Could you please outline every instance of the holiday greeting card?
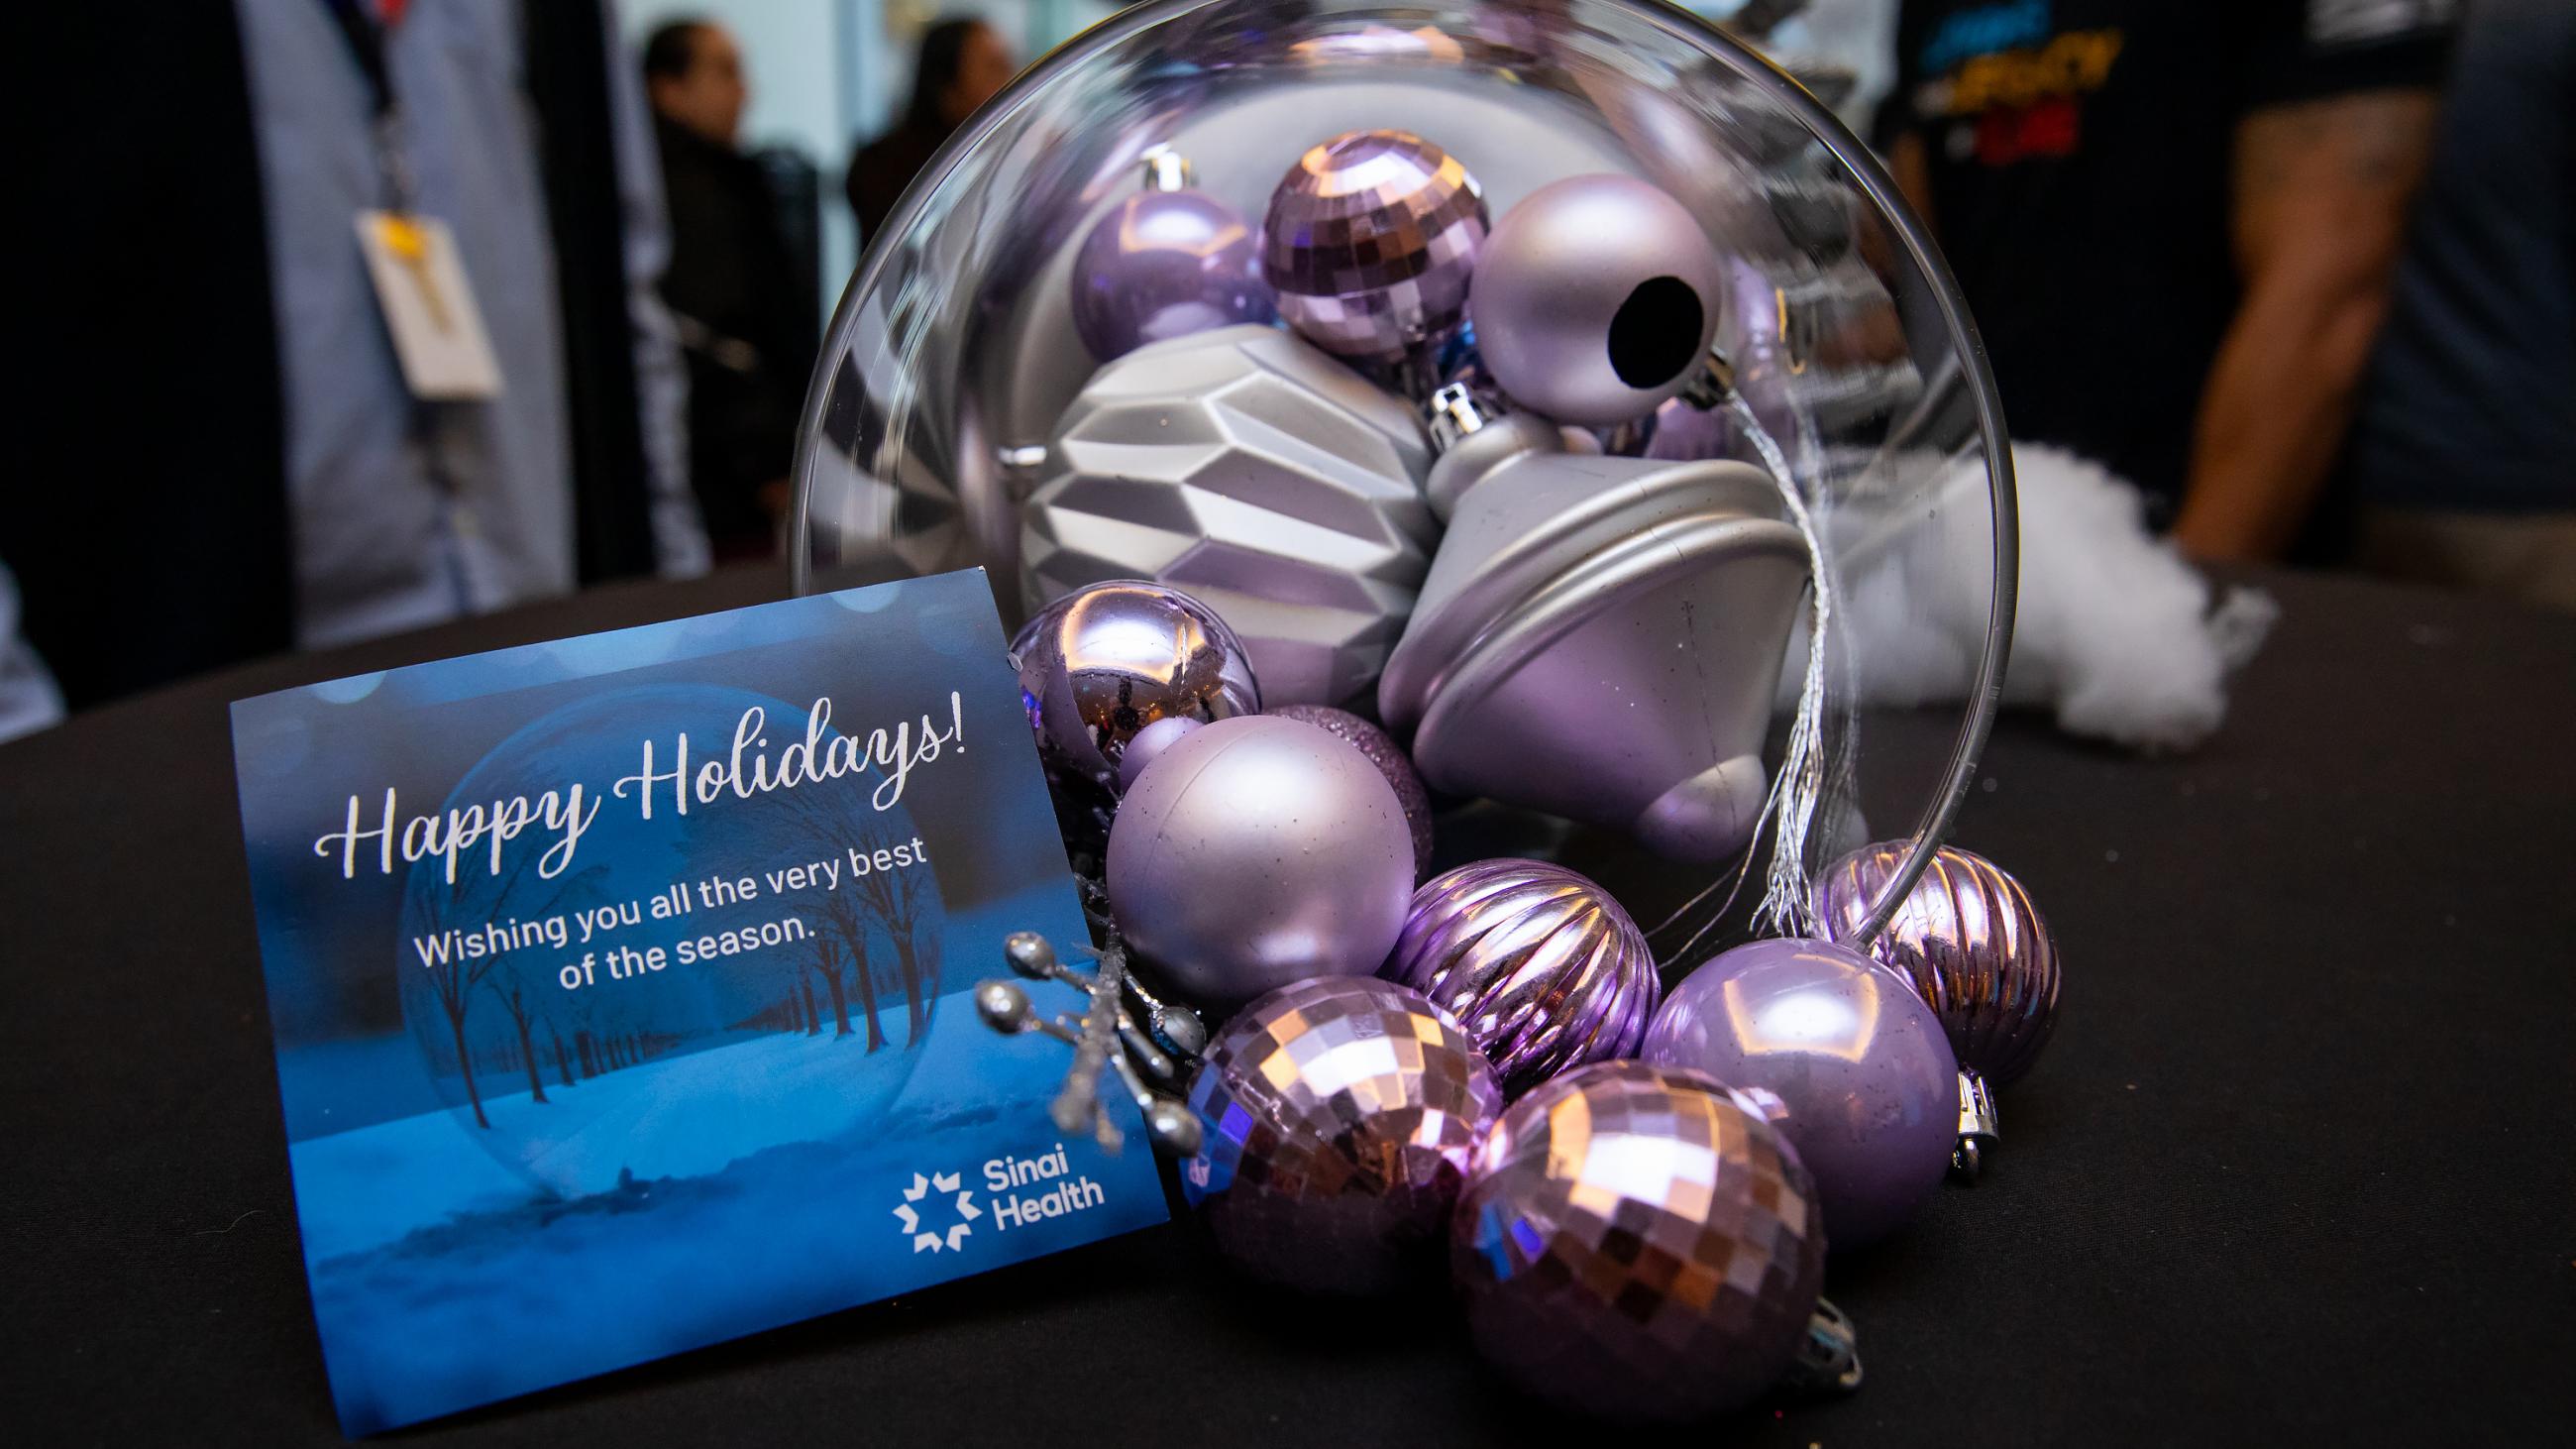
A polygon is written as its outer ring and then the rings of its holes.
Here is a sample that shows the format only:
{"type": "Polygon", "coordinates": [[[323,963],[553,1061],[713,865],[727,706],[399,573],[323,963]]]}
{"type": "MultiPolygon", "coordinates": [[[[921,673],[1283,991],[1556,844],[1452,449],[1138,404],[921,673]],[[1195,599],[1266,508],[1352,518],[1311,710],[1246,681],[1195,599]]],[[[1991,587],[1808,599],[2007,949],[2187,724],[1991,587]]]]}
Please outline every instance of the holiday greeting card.
{"type": "Polygon", "coordinates": [[[351,1434],[400,1425],[1158,1223],[1166,1210],[1148,1153],[1113,1155],[1055,1132],[1043,1109],[1066,1064],[1060,1051],[984,1029],[968,997],[1012,930],[1088,939],[984,575],[967,571],[333,681],[235,704],[237,770],[302,1239],[333,1395],[351,1434]]]}

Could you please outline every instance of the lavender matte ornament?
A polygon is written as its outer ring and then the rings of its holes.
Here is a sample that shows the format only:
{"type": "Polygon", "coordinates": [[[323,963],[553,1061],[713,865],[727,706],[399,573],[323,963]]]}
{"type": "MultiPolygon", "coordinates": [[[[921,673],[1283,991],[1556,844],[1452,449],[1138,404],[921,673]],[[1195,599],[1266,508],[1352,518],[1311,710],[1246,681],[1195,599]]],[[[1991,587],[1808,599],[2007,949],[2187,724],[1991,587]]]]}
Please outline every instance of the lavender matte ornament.
{"type": "Polygon", "coordinates": [[[1412,838],[1417,880],[1428,871],[1434,841],[1431,803],[1426,788],[1407,755],[1382,728],[1349,711],[1322,705],[1286,704],[1269,709],[1270,716],[1298,720],[1319,727],[1353,745],[1376,767],[1396,794],[1412,838]]]}
{"type": "MultiPolygon", "coordinates": [[[[2019,882],[1991,862],[1966,850],[1944,846],[1866,949],[1872,957],[1903,974],[1943,1025],[1961,1070],[1957,1082],[1958,1135],[1953,1169],[1973,1181],[2000,1131],[1991,1092],[2028,1072],[2053,1030],[2060,994],[2060,962],[2051,932],[2019,882]]],[[[1815,913],[1823,931],[1835,940],[1852,940],[1905,857],[1909,843],[1891,840],[1862,847],[1830,865],[1815,881],[1815,913]]]]}
{"type": "Polygon", "coordinates": [[[1283,319],[1316,346],[1346,358],[1395,364],[1437,346],[1464,316],[1471,274],[1490,222],[1480,188],[1459,162],[1434,143],[1402,130],[1348,132],[1309,149],[1282,179],[1270,202],[1264,224],[1264,269],[1283,319]]]}
{"type": "Polygon", "coordinates": [[[1700,1071],[1762,1104],[1815,1178],[1830,1245],[1845,1250],[1880,1240],[1912,1218],[1937,1188],[1949,1163],[1954,1134],[1957,1066],[1937,1020],[1899,977],[1867,958],[1826,942],[1771,938],[1743,945],[1711,959],[1679,983],[1655,1017],[1640,1055],[1648,1062],[1700,1071]]]}
{"type": "Polygon", "coordinates": [[[1187,188],[1188,166],[1167,149],[1159,148],[1148,159],[1147,190],[1126,199],[1099,220],[1085,238],[1074,261],[1072,314],[1076,331],[1093,357],[1105,363],[1147,343],[1239,323],[1269,323],[1277,317],[1270,286],[1262,277],[1258,238],[1244,218],[1205,193],[1187,188]]]}
{"type": "Polygon", "coordinates": [[[1106,847],[1109,904],[1130,947],[1179,993],[1204,1005],[1229,1006],[1306,977],[1374,973],[1402,928],[1413,879],[1413,850],[1401,806],[1376,768],[1351,745],[1308,723],[1271,716],[1219,720],[1169,746],[1121,801],[1106,847]]]}
{"type": "Polygon", "coordinates": [[[1726,278],[1718,253],[1692,214],[1660,189],[1631,177],[1606,174],[1565,178],[1535,190],[1504,214],[1479,253],[1468,308],[1485,371],[1512,401],[1560,423],[1599,426],[1641,418],[1681,390],[1699,369],[1718,328],[1726,278]]]}
{"type": "Polygon", "coordinates": [[[1847,1326],[1818,1298],[1825,1250],[1820,1215],[1808,1173],[1777,1131],[1707,1078],[1631,1061],[1588,1064],[1542,1085],[1505,1111],[1479,1149],[1452,1226],[1452,1262],[1474,1341],[1484,1355],[1536,1396],[1577,1412],[1631,1421],[1687,1422],[1741,1407],[1797,1366],[1799,1379],[1854,1387],[1860,1374],[1847,1326]]]}
{"type": "Polygon", "coordinates": [[[1168,716],[1146,725],[1129,740],[1118,764],[1118,789],[1122,794],[1131,789],[1146,767],[1168,747],[1204,725],[1204,721],[1192,717],[1168,716]]]}
{"type": "Polygon", "coordinates": [[[1655,1010],[1661,987],[1651,952],[1634,922],[1600,886],[1569,869],[1539,861],[1498,858],[1451,870],[1415,891],[1407,924],[1380,975],[1413,986],[1460,1020],[1501,1075],[1506,1091],[1514,1096],[1577,1064],[1635,1054],[1655,1010]]]}
{"type": "Polygon", "coordinates": [[[1328,1292],[1367,1293],[1401,1285],[1417,1252],[1439,1240],[1465,1175],[1471,1151],[1503,1105],[1493,1072],[1453,1021],[1416,992],[1378,979],[1343,977],[1298,982],[1264,996],[1227,1022],[1210,1045],[1188,1100],[1201,1126],[1199,1150],[1179,1168],[1185,1198],[1199,1210],[1220,1253],[1248,1273],[1276,1283],[1328,1292]]]}

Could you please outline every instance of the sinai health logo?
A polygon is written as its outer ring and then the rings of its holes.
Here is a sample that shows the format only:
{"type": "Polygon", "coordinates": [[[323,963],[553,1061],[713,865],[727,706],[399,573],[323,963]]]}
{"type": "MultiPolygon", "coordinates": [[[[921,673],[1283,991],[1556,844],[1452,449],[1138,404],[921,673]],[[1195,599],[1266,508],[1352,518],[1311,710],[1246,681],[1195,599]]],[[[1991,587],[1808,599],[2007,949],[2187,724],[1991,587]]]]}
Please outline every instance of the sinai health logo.
{"type": "Polygon", "coordinates": [[[962,1173],[915,1173],[893,1210],[900,1232],[910,1240],[914,1252],[962,1251],[981,1223],[993,1232],[1007,1232],[1050,1219],[1097,1208],[1105,1201],[1105,1190],[1093,1179],[1072,1174],[1065,1148],[1060,1144],[1035,1158],[995,1157],[981,1165],[988,1206],[976,1203],[976,1188],[964,1186],[962,1173]]]}

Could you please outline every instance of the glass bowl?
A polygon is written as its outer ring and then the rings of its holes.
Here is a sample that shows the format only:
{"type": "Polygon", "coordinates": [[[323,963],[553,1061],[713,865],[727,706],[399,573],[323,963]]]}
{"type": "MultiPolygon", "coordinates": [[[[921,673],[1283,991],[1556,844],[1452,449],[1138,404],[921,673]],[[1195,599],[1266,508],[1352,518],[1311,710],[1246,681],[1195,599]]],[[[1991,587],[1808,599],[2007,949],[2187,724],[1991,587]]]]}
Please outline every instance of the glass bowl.
{"type": "MultiPolygon", "coordinates": [[[[1983,606],[1983,635],[1960,641],[1974,682],[1962,704],[1847,720],[1841,736],[1858,807],[1822,813],[1808,858],[1817,864],[1869,837],[1865,816],[1910,820],[1910,850],[1867,919],[1872,933],[1923,871],[1968,790],[1996,707],[2013,616],[2017,539],[2012,473],[2000,408],[1974,329],[1944,263],[1877,160],[1794,78],[1702,19],[1651,0],[1455,0],[1412,6],[1341,0],[1149,0],[1047,54],[957,132],[926,167],[866,252],[838,308],[801,419],[790,559],[799,591],[978,565],[990,570],[1006,620],[1021,618],[1019,505],[1037,485],[1051,427],[1095,369],[1071,326],[1072,256],[1091,221],[1135,192],[1145,152],[1166,144],[1191,160],[1194,185],[1251,218],[1304,150],[1341,130],[1393,127],[1431,136],[1468,167],[1497,219],[1531,189],[1574,173],[1625,172],[1661,187],[1692,211],[1727,258],[1732,282],[1717,335],[1738,392],[1821,517],[1831,578],[1952,509],[1940,579],[1910,581],[1983,606]]],[[[1849,654],[1834,650],[1828,694],[1846,692],[1849,654]]]]}

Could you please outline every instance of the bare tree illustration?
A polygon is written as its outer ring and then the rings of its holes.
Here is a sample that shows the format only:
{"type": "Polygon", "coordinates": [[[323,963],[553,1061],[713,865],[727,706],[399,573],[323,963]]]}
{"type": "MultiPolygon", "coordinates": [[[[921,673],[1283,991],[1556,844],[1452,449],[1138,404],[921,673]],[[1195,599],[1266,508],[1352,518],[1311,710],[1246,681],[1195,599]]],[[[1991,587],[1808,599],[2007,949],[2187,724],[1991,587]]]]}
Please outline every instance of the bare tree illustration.
{"type": "Polygon", "coordinates": [[[524,982],[514,978],[505,990],[497,985],[493,988],[508,1011],[516,1030],[520,1058],[529,1081],[532,1103],[543,1104],[548,1102],[538,1058],[531,1037],[532,1008],[525,998],[524,982]]]}
{"type": "Polygon", "coordinates": [[[563,1087],[570,1088],[576,1084],[571,1059],[560,1029],[549,1016],[547,1024],[552,1046],[552,1056],[563,1087]]]}
{"type": "Polygon", "coordinates": [[[921,930],[926,918],[937,906],[935,887],[926,866],[903,869],[873,871],[854,880],[852,890],[869,908],[892,942],[907,1004],[907,1050],[920,1044],[930,1012],[938,964],[936,940],[924,943],[921,930]]]}
{"type": "MultiPolygon", "coordinates": [[[[869,1023],[872,1050],[879,1039],[872,982],[867,969],[866,926],[872,919],[892,944],[907,1011],[906,1049],[922,1041],[933,1002],[938,964],[935,932],[926,940],[922,929],[938,910],[936,880],[926,865],[857,874],[845,893],[826,893],[825,917],[859,969],[863,1009],[869,1023]]],[[[853,863],[900,842],[876,830],[866,816],[828,791],[784,791],[767,797],[789,831],[818,851],[853,863]]]]}

